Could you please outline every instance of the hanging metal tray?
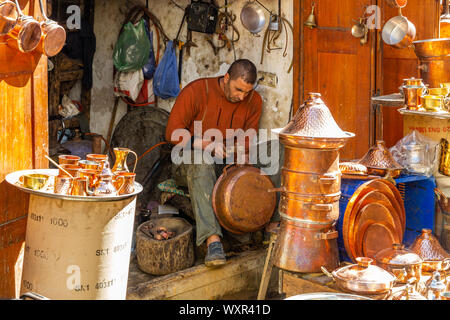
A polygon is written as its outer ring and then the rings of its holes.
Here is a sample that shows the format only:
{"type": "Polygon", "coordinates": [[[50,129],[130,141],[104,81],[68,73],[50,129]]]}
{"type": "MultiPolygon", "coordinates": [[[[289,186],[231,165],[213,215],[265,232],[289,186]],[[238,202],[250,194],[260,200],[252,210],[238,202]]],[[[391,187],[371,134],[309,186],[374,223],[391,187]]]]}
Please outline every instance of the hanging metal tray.
{"type": "MultiPolygon", "coordinates": [[[[124,195],[116,196],[79,196],[65,195],[57,194],[53,193],[51,189],[47,188],[47,190],[34,190],[26,188],[20,185],[19,181],[20,177],[26,174],[40,174],[49,175],[51,180],[58,175],[59,169],[32,169],[30,170],[26,170],[18,171],[8,174],[5,179],[8,183],[17,188],[25,192],[36,195],[46,197],[67,200],[77,201],[98,202],[120,201],[129,198],[138,194],[143,191],[143,186],[135,181],[134,187],[135,191],[133,193],[124,195]]],[[[52,186],[52,183],[48,184],[52,186]]]]}

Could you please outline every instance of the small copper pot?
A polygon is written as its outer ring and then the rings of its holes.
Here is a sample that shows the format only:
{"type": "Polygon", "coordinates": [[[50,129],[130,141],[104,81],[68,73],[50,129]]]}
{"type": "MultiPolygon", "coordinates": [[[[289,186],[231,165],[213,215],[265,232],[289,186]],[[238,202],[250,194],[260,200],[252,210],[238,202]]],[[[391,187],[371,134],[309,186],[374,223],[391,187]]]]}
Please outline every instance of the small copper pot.
{"type": "Polygon", "coordinates": [[[12,38],[16,39],[16,44],[18,49],[23,52],[30,52],[34,50],[38,45],[41,39],[42,33],[41,25],[31,16],[27,16],[23,14],[17,1],[15,0],[15,2],[19,15],[17,22],[14,27],[9,33],[12,38]]]}
{"type": "Polygon", "coordinates": [[[65,43],[66,39],[66,33],[65,29],[56,22],[48,18],[43,7],[42,0],[39,0],[41,12],[45,20],[41,22],[42,34],[41,40],[37,49],[40,52],[44,54],[49,57],[57,55],[62,49],[65,43]]]}
{"type": "Polygon", "coordinates": [[[0,35],[5,35],[9,33],[15,26],[17,23],[18,17],[18,13],[17,9],[16,4],[10,1],[5,1],[1,3],[0,4],[0,35]]]}

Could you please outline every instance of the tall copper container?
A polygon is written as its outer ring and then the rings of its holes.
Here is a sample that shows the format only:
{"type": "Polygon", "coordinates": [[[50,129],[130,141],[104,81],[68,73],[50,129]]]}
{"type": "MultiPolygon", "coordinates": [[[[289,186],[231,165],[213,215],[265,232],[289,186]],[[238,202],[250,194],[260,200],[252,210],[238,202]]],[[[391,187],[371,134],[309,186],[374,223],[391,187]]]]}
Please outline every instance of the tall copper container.
{"type": "Polygon", "coordinates": [[[415,53],[419,60],[419,71],[424,83],[429,85],[430,88],[440,87],[440,83],[450,82],[450,38],[440,38],[436,39],[430,39],[415,41],[413,43],[415,53]]]}
{"type": "Polygon", "coordinates": [[[280,141],[284,145],[285,151],[284,163],[281,172],[281,181],[279,210],[281,219],[280,227],[274,249],[274,265],[282,269],[294,272],[321,272],[321,267],[333,269],[338,268],[339,260],[335,224],[339,217],[339,206],[341,175],[339,168],[339,151],[354,134],[342,131],[333,118],[328,108],[323,102],[319,93],[310,93],[308,98],[285,128],[279,132],[280,141]]]}

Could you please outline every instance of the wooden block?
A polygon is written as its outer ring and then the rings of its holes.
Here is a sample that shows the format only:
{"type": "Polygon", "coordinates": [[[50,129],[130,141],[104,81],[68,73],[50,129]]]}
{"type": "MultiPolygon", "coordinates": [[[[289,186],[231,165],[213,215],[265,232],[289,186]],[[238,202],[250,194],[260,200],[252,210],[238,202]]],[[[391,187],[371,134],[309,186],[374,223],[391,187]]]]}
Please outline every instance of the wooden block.
{"type": "Polygon", "coordinates": [[[280,294],[284,294],[286,298],[300,294],[322,292],[341,292],[335,285],[331,279],[326,276],[322,274],[298,274],[283,270],[280,270],[280,294]]]}

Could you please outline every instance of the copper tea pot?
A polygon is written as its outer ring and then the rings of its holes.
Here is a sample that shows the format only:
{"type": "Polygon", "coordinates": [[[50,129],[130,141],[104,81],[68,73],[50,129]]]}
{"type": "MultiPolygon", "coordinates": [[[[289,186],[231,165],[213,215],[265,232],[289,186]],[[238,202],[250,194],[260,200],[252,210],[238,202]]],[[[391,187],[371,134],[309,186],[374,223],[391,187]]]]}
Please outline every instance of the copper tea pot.
{"type": "Polygon", "coordinates": [[[42,33],[42,29],[40,23],[31,16],[24,15],[20,8],[17,0],[15,0],[16,7],[19,15],[17,22],[14,27],[9,33],[12,38],[16,40],[14,47],[17,47],[20,51],[25,53],[33,51],[38,45],[41,39],[42,33]]]}

